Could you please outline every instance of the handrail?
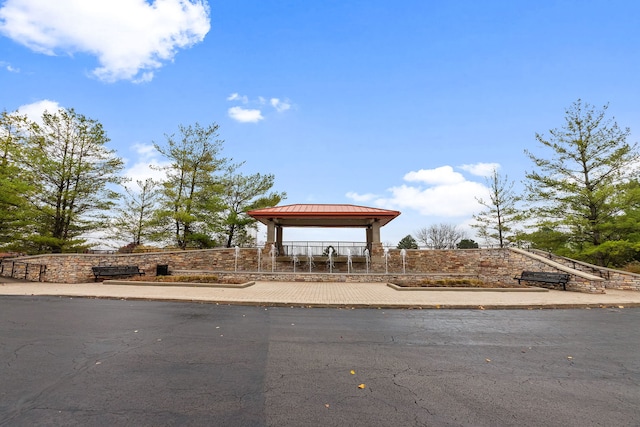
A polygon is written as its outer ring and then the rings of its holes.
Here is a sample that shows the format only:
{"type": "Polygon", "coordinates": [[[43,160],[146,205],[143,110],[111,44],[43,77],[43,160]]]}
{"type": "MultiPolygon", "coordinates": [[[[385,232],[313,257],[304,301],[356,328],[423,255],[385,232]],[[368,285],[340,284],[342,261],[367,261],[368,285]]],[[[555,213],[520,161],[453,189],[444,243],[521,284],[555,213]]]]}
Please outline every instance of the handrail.
{"type": "Polygon", "coordinates": [[[333,249],[334,256],[345,256],[349,254],[353,256],[364,256],[365,251],[368,247],[366,242],[350,242],[328,241],[283,241],[278,255],[287,256],[299,255],[306,256],[310,255],[317,256],[328,255],[328,250],[333,249]]]}

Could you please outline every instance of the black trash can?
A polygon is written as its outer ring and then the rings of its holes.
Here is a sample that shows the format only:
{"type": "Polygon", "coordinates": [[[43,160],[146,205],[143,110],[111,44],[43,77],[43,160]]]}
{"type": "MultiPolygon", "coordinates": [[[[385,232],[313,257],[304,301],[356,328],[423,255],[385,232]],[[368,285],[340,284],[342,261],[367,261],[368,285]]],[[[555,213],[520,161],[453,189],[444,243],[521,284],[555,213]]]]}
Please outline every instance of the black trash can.
{"type": "Polygon", "coordinates": [[[156,270],[156,275],[159,276],[165,276],[169,275],[169,270],[168,265],[157,265],[156,270]]]}

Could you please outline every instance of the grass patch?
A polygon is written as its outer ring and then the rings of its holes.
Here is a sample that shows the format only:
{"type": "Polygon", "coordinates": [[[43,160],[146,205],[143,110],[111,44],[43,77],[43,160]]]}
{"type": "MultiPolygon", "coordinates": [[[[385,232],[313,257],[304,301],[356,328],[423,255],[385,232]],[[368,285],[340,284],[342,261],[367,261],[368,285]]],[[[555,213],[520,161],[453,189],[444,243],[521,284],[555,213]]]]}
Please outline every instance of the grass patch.
{"type": "Polygon", "coordinates": [[[622,270],[627,272],[636,274],[640,274],[640,262],[636,261],[632,261],[623,267],[622,270]]]}
{"type": "Polygon", "coordinates": [[[401,280],[393,282],[395,285],[403,287],[446,287],[459,288],[463,287],[474,288],[526,288],[526,285],[520,285],[516,283],[503,283],[485,282],[478,279],[466,278],[454,279],[448,278],[446,279],[425,279],[417,281],[415,280],[401,280]]]}
{"type": "Polygon", "coordinates": [[[156,282],[168,282],[191,283],[203,283],[226,284],[241,284],[247,281],[237,278],[221,278],[216,275],[168,275],[170,276],[138,277],[134,277],[127,280],[133,281],[156,282]]]}

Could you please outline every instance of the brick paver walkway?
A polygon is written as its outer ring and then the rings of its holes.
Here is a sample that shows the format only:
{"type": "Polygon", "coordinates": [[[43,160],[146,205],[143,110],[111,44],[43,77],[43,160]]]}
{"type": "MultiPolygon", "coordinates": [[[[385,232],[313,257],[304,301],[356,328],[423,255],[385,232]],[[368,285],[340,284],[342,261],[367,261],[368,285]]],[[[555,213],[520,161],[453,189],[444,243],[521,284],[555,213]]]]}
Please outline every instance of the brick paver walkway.
{"type": "Polygon", "coordinates": [[[176,286],[140,286],[103,283],[69,284],[12,282],[0,284],[0,295],[55,295],[137,299],[198,301],[239,304],[367,307],[482,308],[597,307],[640,307],[640,292],[608,290],[606,294],[591,294],[559,291],[537,292],[518,292],[439,290],[399,291],[380,283],[258,282],[244,289],[176,286]]]}

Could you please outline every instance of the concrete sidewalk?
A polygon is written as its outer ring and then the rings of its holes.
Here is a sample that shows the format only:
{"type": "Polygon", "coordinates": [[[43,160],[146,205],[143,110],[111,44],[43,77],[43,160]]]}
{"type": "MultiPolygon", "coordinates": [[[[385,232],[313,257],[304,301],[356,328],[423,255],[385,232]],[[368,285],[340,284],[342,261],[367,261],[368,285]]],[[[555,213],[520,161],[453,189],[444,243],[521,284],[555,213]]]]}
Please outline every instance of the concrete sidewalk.
{"type": "Polygon", "coordinates": [[[608,290],[606,294],[591,294],[551,290],[547,291],[534,288],[529,291],[520,289],[464,290],[444,290],[440,288],[425,290],[396,290],[383,283],[256,282],[249,286],[242,287],[231,285],[203,286],[146,285],[133,282],[109,281],[102,283],[64,284],[19,281],[0,277],[0,295],[28,295],[149,300],[182,301],[244,305],[326,307],[411,308],[529,309],[538,308],[553,308],[640,307],[640,292],[630,291],[608,290]]]}

